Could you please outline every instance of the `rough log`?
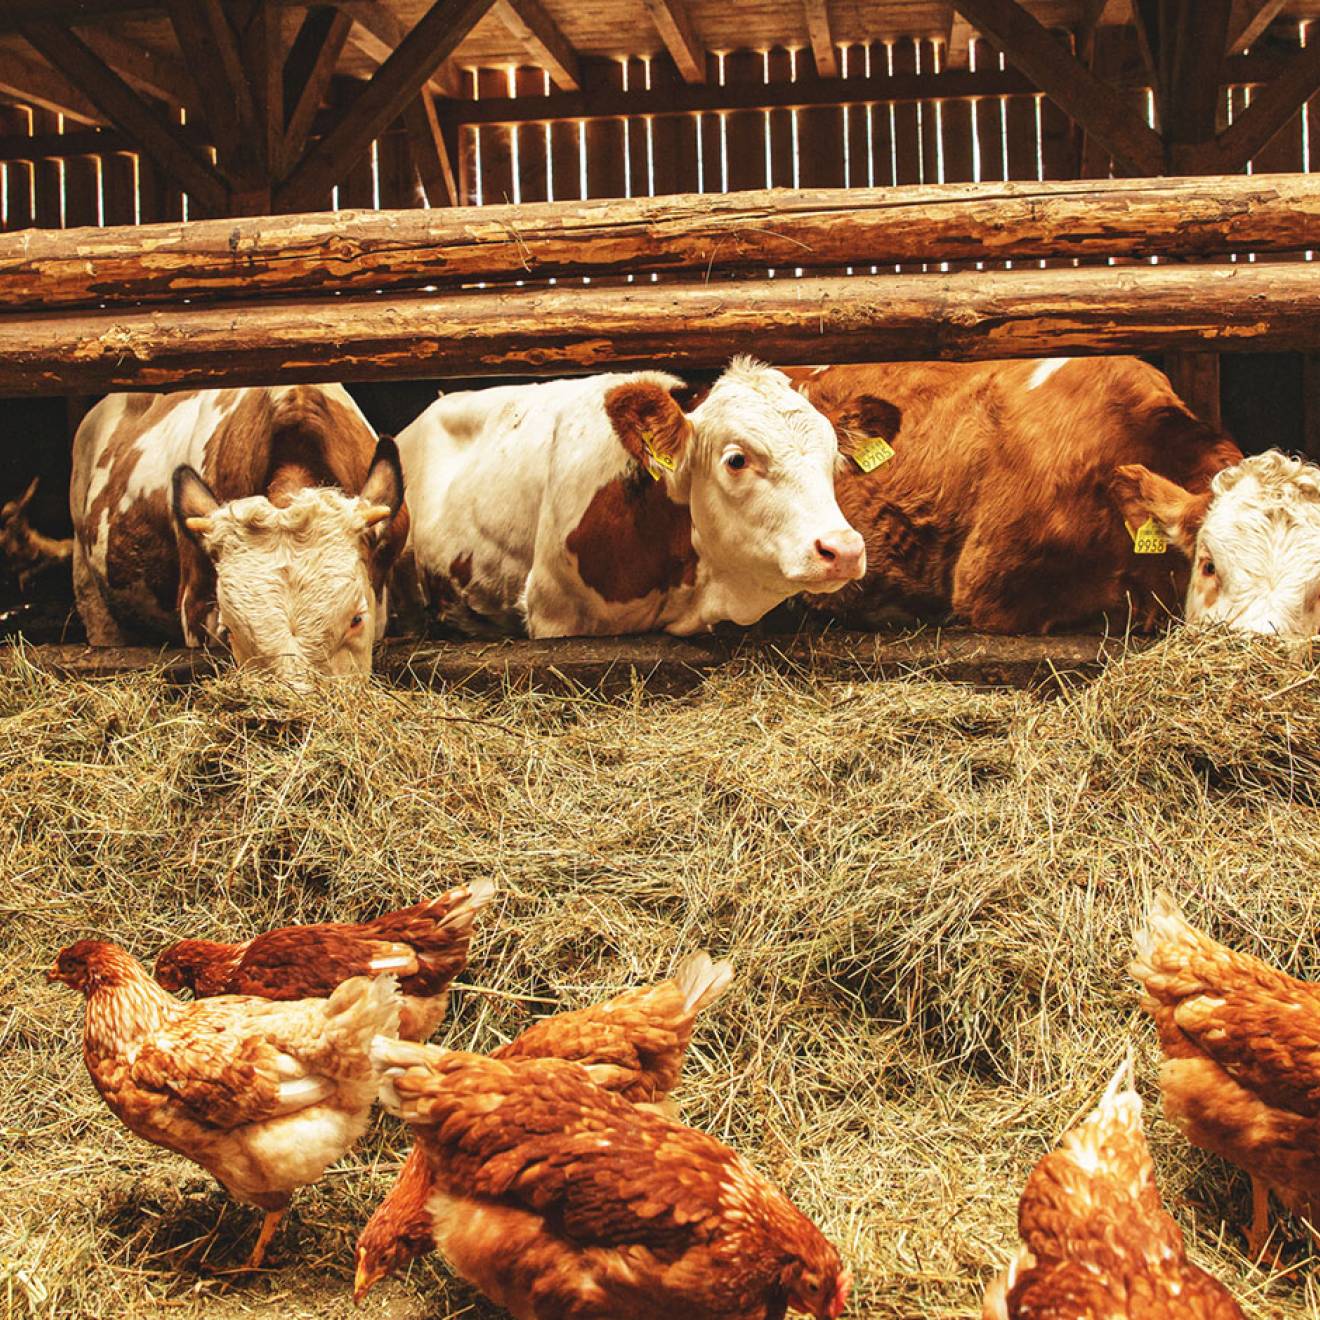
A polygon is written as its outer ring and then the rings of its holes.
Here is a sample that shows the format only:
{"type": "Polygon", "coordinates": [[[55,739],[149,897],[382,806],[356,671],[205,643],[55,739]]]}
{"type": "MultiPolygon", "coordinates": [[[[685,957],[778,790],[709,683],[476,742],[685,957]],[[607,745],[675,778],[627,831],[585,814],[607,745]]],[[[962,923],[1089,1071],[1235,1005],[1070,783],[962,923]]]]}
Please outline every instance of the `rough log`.
{"type": "Polygon", "coordinates": [[[714,368],[741,350],[781,363],[1027,357],[1200,349],[1301,351],[1320,348],[1320,270],[1308,262],[1270,264],[1137,266],[867,277],[822,277],[734,282],[486,290],[433,295],[355,295],[223,306],[193,305],[115,312],[27,313],[0,318],[0,394],[61,393],[284,381],[561,374],[632,367],[714,368]]]}
{"type": "MultiPolygon", "coordinates": [[[[955,630],[933,630],[902,634],[832,633],[755,637],[735,634],[689,639],[656,636],[544,641],[433,643],[397,638],[377,648],[375,670],[379,678],[406,685],[487,690],[506,687],[630,694],[640,685],[653,695],[689,691],[711,673],[738,659],[750,659],[783,671],[862,680],[916,675],[993,686],[1055,689],[1063,682],[1096,675],[1106,662],[1131,648],[1145,648],[1151,638],[1115,639],[1084,635],[1036,638],[991,636],[955,630]]],[[[178,684],[212,676],[224,663],[205,652],[138,648],[94,649],[81,646],[27,646],[26,659],[69,679],[95,679],[153,670],[178,684]]]]}
{"type": "Polygon", "coordinates": [[[645,271],[711,273],[797,265],[804,267],[1057,257],[1160,256],[1197,258],[1244,250],[1275,254],[1320,247],[1320,180],[1302,174],[1151,181],[962,184],[896,189],[762,192],[437,210],[323,214],[72,230],[34,230],[0,236],[0,309],[48,309],[111,304],[299,297],[320,293],[645,271]]]}

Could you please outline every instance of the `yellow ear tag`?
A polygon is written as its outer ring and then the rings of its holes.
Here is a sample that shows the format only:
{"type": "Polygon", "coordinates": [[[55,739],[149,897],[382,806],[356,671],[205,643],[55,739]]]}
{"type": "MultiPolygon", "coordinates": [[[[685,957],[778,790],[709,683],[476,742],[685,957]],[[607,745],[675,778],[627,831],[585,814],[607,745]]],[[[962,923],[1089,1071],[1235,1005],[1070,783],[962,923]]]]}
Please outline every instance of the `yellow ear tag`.
{"type": "Polygon", "coordinates": [[[1138,529],[1133,530],[1130,524],[1125,524],[1133,541],[1134,553],[1139,555],[1164,554],[1167,550],[1168,544],[1153,517],[1149,517],[1138,529]]]}
{"type": "Polygon", "coordinates": [[[853,460],[862,472],[868,473],[889,461],[895,456],[895,451],[885,439],[877,436],[868,438],[865,442],[853,455],[853,460]]]}
{"type": "MultiPolygon", "coordinates": [[[[641,438],[650,457],[652,464],[668,472],[673,472],[677,465],[672,457],[657,450],[652,443],[652,432],[645,431],[641,433],[641,438]]],[[[660,481],[659,475],[648,462],[647,467],[654,480],[660,481]]]]}

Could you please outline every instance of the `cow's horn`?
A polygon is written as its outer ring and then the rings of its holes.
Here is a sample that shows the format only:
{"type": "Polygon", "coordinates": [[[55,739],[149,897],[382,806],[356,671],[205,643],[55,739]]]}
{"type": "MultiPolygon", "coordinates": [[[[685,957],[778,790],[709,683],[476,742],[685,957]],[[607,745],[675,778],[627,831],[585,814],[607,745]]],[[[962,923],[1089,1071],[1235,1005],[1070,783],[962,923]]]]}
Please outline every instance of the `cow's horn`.
{"type": "Polygon", "coordinates": [[[366,527],[373,526],[392,517],[394,512],[388,505],[373,505],[368,507],[364,515],[366,527]]]}
{"type": "Polygon", "coordinates": [[[185,525],[189,531],[198,534],[209,534],[215,529],[211,518],[203,516],[191,516],[184,519],[185,525]]]}

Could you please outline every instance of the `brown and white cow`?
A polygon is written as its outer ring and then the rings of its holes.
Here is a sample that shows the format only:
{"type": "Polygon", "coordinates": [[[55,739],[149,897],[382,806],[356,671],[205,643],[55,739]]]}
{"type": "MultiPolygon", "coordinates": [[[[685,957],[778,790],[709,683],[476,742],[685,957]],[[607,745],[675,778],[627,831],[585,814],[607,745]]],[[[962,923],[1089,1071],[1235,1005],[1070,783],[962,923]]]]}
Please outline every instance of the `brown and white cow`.
{"type": "MultiPolygon", "coordinates": [[[[1248,485],[1258,506],[1264,499],[1261,483],[1282,485],[1303,502],[1312,477],[1281,474],[1282,455],[1245,460],[1232,440],[1192,415],[1161,372],[1131,357],[975,363],[916,363],[788,369],[801,392],[835,422],[848,463],[839,470],[838,495],[843,512],[867,541],[868,571],[865,580],[830,598],[812,597],[807,603],[858,622],[872,622],[894,611],[925,617],[953,616],[985,631],[1043,633],[1106,621],[1113,628],[1153,629],[1174,615],[1187,590],[1199,530],[1212,539],[1216,568],[1244,584],[1232,620],[1253,628],[1261,622],[1247,602],[1265,592],[1264,579],[1294,553],[1281,543],[1249,569],[1218,519],[1238,527],[1244,518],[1233,493],[1248,485]],[[1169,546],[1165,553],[1137,553],[1134,536],[1152,515],[1169,546]],[[857,462],[877,438],[889,443],[894,455],[865,473],[857,462]]],[[[1201,557],[1187,606],[1196,618],[1208,578],[1201,557]]],[[[1320,549],[1319,508],[1310,513],[1311,545],[1320,549]]],[[[1308,580],[1320,585],[1313,547],[1308,580]]],[[[1281,612],[1279,630],[1296,630],[1281,612]]]]}
{"type": "Polygon", "coordinates": [[[531,636],[597,635],[659,630],[688,635],[727,619],[747,625],[802,589],[828,593],[862,576],[865,565],[863,542],[842,515],[832,486],[838,450],[832,426],[776,370],[738,358],[689,415],[673,399],[678,379],[656,372],[589,377],[460,393],[441,398],[397,437],[410,495],[413,557],[431,610],[462,631],[528,632],[531,636]]]}
{"type": "Polygon", "coordinates": [[[401,470],[394,442],[376,436],[342,385],[302,386],[110,395],[87,414],[75,437],[70,501],[75,533],[74,584],[77,604],[92,645],[121,645],[141,634],[199,645],[208,637],[228,645],[237,661],[264,666],[296,681],[310,673],[366,673],[386,622],[386,577],[408,531],[401,470]]]}
{"type": "Polygon", "coordinates": [[[73,544],[72,539],[48,537],[34,528],[29,520],[28,511],[39,487],[41,477],[34,477],[22,495],[0,505],[0,568],[13,574],[21,594],[26,595],[34,582],[48,573],[62,573],[65,584],[64,593],[67,600],[67,587],[73,544]]]}

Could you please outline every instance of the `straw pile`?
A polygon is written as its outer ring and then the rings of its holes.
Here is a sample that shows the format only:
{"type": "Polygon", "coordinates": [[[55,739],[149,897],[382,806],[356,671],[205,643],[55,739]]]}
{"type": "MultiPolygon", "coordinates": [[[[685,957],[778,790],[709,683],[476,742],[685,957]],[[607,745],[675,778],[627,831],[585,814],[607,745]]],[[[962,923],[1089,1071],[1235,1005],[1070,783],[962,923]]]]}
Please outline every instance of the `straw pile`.
{"type": "MultiPolygon", "coordinates": [[[[180,692],[154,676],[86,683],[60,682],[15,654],[0,673],[0,800],[4,886],[0,960],[0,1283],[17,1316],[153,1315],[161,1298],[179,1315],[351,1316],[352,1242],[407,1149],[404,1132],[386,1117],[321,1185],[300,1194],[275,1243],[271,1273],[224,1283],[251,1243],[257,1213],[234,1205],[194,1167],[128,1136],[96,1097],[80,1063],[80,1003],[40,975],[61,945],[88,933],[118,940],[145,959],[180,934],[232,937],[288,922],[371,915],[460,880],[491,874],[502,891],[477,941],[467,982],[497,994],[463,993],[443,1040],[481,1050],[511,1037],[537,1013],[584,1003],[660,975],[694,946],[733,958],[739,980],[699,1028],[682,1097],[686,1118],[737,1146],[813,1214],[855,1265],[855,1316],[977,1316],[981,1286],[1014,1244],[1017,1195],[1030,1166],[1089,1103],[1133,1042],[1161,1184],[1197,1259],[1230,1284],[1250,1316],[1314,1316],[1320,1293],[1305,1271],[1286,1279],[1247,1265],[1229,1223],[1246,1221],[1246,1179],[1186,1146],[1159,1114],[1151,1033],[1124,972],[1132,931],[1155,885],[1168,886],[1216,936],[1316,977],[1319,697],[1309,656],[1223,636],[1183,634],[1113,665],[1095,685],[1051,700],[932,682],[789,681],[751,667],[719,676],[687,699],[623,701],[333,688],[300,700],[235,676],[180,692]],[[213,1242],[184,1260],[222,1217],[213,1242]]],[[[362,1316],[494,1316],[432,1258],[372,1295],[362,1316]]]]}

